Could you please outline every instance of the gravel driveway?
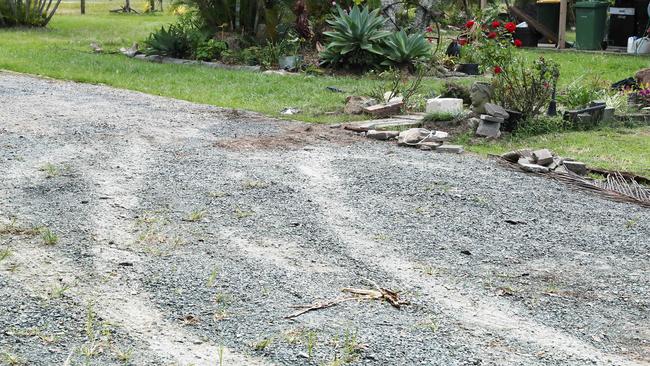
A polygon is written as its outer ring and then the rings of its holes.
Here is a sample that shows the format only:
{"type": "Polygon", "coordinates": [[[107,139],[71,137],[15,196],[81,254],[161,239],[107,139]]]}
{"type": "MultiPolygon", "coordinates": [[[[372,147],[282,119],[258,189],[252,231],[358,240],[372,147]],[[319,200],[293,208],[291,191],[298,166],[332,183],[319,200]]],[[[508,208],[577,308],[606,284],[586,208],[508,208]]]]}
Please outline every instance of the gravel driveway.
{"type": "Polygon", "coordinates": [[[358,138],[326,127],[273,120],[260,116],[106,87],[48,80],[0,72],[0,363],[38,365],[381,365],[650,365],[650,210],[576,191],[554,181],[504,169],[491,161],[476,156],[436,154],[358,138]],[[411,303],[398,309],[381,300],[354,300],[286,319],[300,305],[346,297],[343,288],[373,289],[376,285],[394,290],[411,303]]]}

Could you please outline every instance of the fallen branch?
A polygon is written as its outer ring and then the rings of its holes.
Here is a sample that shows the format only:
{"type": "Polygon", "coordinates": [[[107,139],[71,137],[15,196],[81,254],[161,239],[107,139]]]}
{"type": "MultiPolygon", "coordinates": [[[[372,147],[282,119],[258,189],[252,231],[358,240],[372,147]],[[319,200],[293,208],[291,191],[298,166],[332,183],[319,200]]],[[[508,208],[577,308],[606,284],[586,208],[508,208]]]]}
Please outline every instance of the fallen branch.
{"type": "Polygon", "coordinates": [[[374,282],[370,281],[375,287],[375,289],[344,288],[340,291],[354,295],[351,297],[341,297],[327,301],[322,301],[311,304],[298,306],[293,307],[301,309],[284,317],[287,319],[292,319],[311,311],[328,308],[344,302],[355,300],[382,300],[386,301],[399,310],[402,305],[406,305],[411,304],[407,301],[399,298],[399,293],[386,288],[378,287],[374,282]]]}

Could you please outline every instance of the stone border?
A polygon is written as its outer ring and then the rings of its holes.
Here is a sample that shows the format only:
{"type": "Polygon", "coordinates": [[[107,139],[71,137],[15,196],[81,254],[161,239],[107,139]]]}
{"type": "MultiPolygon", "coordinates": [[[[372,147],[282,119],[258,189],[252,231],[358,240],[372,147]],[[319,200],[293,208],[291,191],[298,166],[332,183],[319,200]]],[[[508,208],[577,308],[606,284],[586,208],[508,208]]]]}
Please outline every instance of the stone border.
{"type": "Polygon", "coordinates": [[[177,64],[186,65],[193,65],[204,66],[212,68],[216,68],[230,70],[241,70],[257,72],[261,71],[261,66],[235,65],[230,65],[219,62],[211,62],[192,60],[181,59],[161,56],[159,55],[154,55],[136,54],[133,58],[146,61],[157,63],[177,64]]]}

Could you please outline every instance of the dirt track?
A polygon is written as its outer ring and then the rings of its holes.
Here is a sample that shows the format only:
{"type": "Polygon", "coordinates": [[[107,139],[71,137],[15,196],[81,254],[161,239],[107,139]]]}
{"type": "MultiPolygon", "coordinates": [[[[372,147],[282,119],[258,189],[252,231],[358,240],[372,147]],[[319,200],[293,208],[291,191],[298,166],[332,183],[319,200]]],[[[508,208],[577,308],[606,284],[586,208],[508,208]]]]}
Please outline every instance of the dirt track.
{"type": "Polygon", "coordinates": [[[503,169],[492,162],[477,157],[436,154],[358,139],[328,128],[288,122],[105,87],[46,80],[0,72],[0,360],[19,359],[30,365],[79,364],[190,365],[279,365],[650,365],[650,211],[633,205],[608,201],[545,179],[503,169]],[[352,301],[303,315],[293,320],[284,319],[298,305],[340,297],[342,287],[372,288],[372,282],[399,291],[411,304],[398,310],[381,301],[352,301]],[[47,246],[33,228],[47,227],[58,236],[58,243],[47,246]]]}

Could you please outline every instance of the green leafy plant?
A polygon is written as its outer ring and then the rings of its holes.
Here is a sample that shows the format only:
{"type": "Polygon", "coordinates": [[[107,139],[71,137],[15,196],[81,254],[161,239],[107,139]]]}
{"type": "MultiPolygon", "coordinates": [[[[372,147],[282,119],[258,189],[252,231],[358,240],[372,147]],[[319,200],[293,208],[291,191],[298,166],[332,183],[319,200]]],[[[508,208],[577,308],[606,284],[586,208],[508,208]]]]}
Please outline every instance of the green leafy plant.
{"type": "Polygon", "coordinates": [[[338,15],[332,20],[327,21],[334,30],[323,33],[330,41],[321,55],[323,62],[332,66],[340,64],[360,69],[367,69],[378,64],[379,56],[383,54],[382,40],[390,34],[382,28],[386,20],[379,14],[379,9],[370,12],[367,6],[362,8],[355,5],[348,13],[337,6],[338,15]]]}
{"type": "Polygon", "coordinates": [[[45,245],[54,245],[58,243],[59,239],[59,237],[49,229],[48,228],[44,228],[41,232],[41,237],[45,245]]]}
{"type": "Polygon", "coordinates": [[[2,0],[0,3],[0,28],[6,27],[23,26],[32,26],[43,27],[47,25],[57,10],[61,0],[54,1],[50,0],[2,0]]]}
{"type": "Polygon", "coordinates": [[[194,53],[197,60],[207,61],[216,60],[220,58],[222,53],[228,49],[228,46],[225,42],[214,39],[210,39],[206,41],[199,44],[196,49],[194,53]]]}
{"type": "Polygon", "coordinates": [[[172,23],[166,30],[164,26],[160,29],[150,34],[149,38],[145,42],[145,53],[150,55],[154,54],[164,56],[179,58],[188,58],[192,53],[192,41],[183,27],[172,23]]]}
{"type": "Polygon", "coordinates": [[[576,79],[563,89],[557,96],[557,100],[564,106],[571,109],[580,108],[586,106],[592,101],[598,99],[604,90],[602,80],[596,79],[584,80],[584,76],[583,76],[576,79]]]}
{"type": "Polygon", "coordinates": [[[429,43],[422,34],[417,33],[409,35],[403,30],[392,33],[384,39],[385,47],[385,51],[384,55],[388,59],[381,63],[387,66],[403,67],[408,66],[412,68],[415,62],[419,60],[423,60],[432,55],[431,47],[429,43]]]}

